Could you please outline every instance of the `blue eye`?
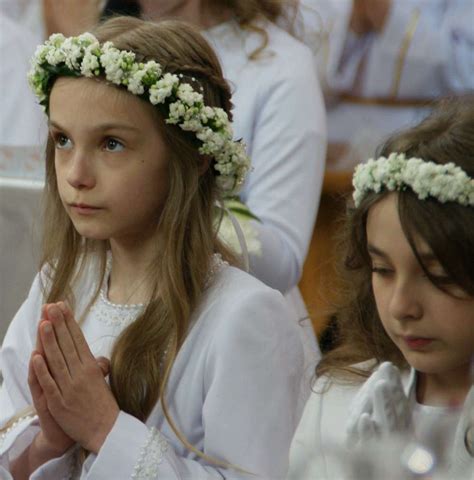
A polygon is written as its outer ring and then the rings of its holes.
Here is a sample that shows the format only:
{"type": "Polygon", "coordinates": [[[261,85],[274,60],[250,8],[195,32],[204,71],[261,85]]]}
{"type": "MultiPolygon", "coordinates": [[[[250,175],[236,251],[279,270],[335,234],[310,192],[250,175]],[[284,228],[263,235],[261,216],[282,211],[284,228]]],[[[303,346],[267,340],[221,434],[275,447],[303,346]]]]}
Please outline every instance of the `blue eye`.
{"type": "Polygon", "coordinates": [[[67,149],[71,148],[72,144],[71,140],[66,136],[63,134],[58,134],[55,139],[55,144],[56,148],[61,149],[67,149]]]}
{"type": "Polygon", "coordinates": [[[121,142],[114,138],[107,138],[105,142],[104,147],[106,151],[113,152],[119,152],[123,151],[125,147],[124,146],[121,142]]]}

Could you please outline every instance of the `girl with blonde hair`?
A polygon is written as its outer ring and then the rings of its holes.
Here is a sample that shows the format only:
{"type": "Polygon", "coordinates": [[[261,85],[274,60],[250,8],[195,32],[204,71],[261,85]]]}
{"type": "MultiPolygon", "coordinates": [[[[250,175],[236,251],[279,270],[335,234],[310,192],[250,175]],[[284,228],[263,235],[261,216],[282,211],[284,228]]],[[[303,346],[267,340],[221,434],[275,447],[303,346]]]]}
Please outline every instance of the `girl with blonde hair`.
{"type": "Polygon", "coordinates": [[[50,130],[46,158],[44,249],[42,267],[27,298],[9,327],[0,355],[4,380],[0,394],[1,437],[0,470],[4,478],[207,478],[282,477],[287,470],[289,445],[299,416],[303,354],[297,327],[289,321],[283,296],[234,266],[234,258],[217,238],[216,205],[222,196],[238,193],[250,164],[242,143],[232,139],[230,93],[215,55],[198,32],[182,23],[170,21],[155,24],[129,18],[116,18],[77,38],[54,35],[36,51],[29,81],[48,115],[50,130]],[[110,366],[99,367],[97,356],[110,358],[110,366]]]}
{"type": "Polygon", "coordinates": [[[421,448],[416,456],[395,457],[395,451],[390,446],[380,452],[379,473],[372,478],[414,478],[422,473],[434,478],[471,478],[474,470],[474,445],[472,441],[474,426],[474,393],[472,371],[474,359],[474,192],[474,98],[468,97],[441,103],[431,116],[413,128],[397,134],[384,145],[379,158],[358,166],[354,175],[354,203],[349,207],[344,238],[343,261],[347,284],[347,301],[337,312],[339,342],[336,348],[323,357],[316,370],[317,380],[305,409],[291,448],[290,479],[368,478],[368,473],[344,471],[344,460],[350,457],[353,445],[360,445],[359,455],[372,454],[372,462],[377,463],[376,448],[398,436],[404,438],[406,447],[413,439],[421,448]],[[389,470],[389,460],[395,462],[397,470],[389,470]]]}

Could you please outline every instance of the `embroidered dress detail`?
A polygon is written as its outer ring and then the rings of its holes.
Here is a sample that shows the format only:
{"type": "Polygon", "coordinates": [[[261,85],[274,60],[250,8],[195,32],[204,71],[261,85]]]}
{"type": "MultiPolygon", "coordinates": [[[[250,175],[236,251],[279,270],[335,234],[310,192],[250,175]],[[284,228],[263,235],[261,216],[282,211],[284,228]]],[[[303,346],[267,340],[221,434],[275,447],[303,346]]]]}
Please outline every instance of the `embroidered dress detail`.
{"type": "Polygon", "coordinates": [[[211,257],[210,268],[208,274],[205,281],[205,287],[206,289],[211,285],[214,278],[217,273],[225,266],[229,266],[229,263],[227,261],[223,260],[221,254],[216,253],[211,257]]]}
{"type": "Polygon", "coordinates": [[[28,421],[32,419],[37,418],[37,414],[28,414],[30,415],[25,415],[18,418],[15,422],[2,432],[0,434],[0,447],[1,449],[9,433],[14,430],[17,426],[26,421],[28,421]]]}
{"type": "Polygon", "coordinates": [[[149,434],[147,441],[141,451],[136,465],[134,468],[134,472],[131,477],[134,480],[153,480],[158,478],[158,469],[163,460],[164,455],[168,448],[168,443],[166,440],[156,428],[152,427],[149,434]]]}

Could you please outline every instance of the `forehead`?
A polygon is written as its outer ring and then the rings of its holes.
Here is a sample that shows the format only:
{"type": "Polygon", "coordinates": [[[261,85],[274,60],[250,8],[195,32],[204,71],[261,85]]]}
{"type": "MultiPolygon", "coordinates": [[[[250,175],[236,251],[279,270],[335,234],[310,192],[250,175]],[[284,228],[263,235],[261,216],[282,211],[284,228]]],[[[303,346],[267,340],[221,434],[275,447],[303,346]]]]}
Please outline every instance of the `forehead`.
{"type": "Polygon", "coordinates": [[[154,107],[136,96],[126,91],[98,79],[62,77],[57,79],[51,91],[49,108],[51,120],[58,121],[71,118],[71,111],[76,119],[91,122],[100,122],[114,120],[119,120],[134,124],[141,125],[145,128],[156,127],[157,116],[154,107]]]}
{"type": "MultiPolygon", "coordinates": [[[[367,240],[370,245],[382,250],[392,256],[402,256],[415,258],[411,247],[406,237],[401,224],[398,209],[398,193],[390,193],[372,206],[368,212],[366,229],[367,233],[367,240]]],[[[423,238],[415,234],[414,239],[417,251],[423,256],[431,256],[431,249],[423,238]]]]}

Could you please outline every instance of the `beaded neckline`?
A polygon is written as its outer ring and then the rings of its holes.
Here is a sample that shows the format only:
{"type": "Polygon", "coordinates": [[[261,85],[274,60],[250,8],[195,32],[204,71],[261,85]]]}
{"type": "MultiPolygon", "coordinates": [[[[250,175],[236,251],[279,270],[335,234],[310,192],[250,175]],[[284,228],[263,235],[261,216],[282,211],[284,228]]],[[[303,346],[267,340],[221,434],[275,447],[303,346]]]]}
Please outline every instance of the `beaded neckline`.
{"type": "MultiPolygon", "coordinates": [[[[108,325],[115,326],[127,326],[133,322],[137,317],[146,307],[146,303],[130,304],[118,304],[111,302],[108,298],[108,287],[109,279],[112,267],[112,256],[109,250],[107,253],[106,266],[103,283],[100,290],[98,299],[92,308],[100,321],[108,325]]],[[[205,283],[205,290],[209,287],[212,281],[215,276],[223,266],[229,265],[227,261],[223,260],[221,255],[216,253],[212,257],[210,268],[205,283]]]]}

